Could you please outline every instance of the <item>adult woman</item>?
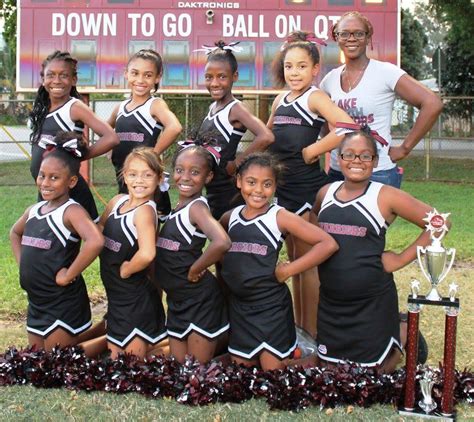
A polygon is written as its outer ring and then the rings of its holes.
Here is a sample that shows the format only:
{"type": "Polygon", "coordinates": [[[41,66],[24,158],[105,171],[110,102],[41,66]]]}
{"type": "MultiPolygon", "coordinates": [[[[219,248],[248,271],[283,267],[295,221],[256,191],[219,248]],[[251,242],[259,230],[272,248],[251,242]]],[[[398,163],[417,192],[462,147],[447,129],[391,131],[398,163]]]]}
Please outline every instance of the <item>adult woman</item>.
{"type": "MultiPolygon", "coordinates": [[[[352,11],[344,14],[334,27],[332,33],[333,38],[338,44],[345,57],[345,64],[328,73],[321,83],[321,89],[330,95],[333,101],[350,115],[356,123],[370,125],[387,143],[378,144],[379,162],[372,176],[372,180],[400,188],[401,178],[396,163],[407,156],[424,135],[428,132],[441,112],[442,104],[439,98],[432,92],[393,64],[372,59],[367,56],[367,46],[371,43],[373,28],[369,20],[358,12],[352,11]],[[390,126],[393,103],[397,95],[420,110],[413,126],[400,146],[391,146],[390,126]]],[[[332,181],[343,179],[337,160],[337,150],[332,150],[329,175],[332,181]]],[[[316,142],[304,150],[304,157],[307,162],[311,162],[324,152],[316,142]]]]}

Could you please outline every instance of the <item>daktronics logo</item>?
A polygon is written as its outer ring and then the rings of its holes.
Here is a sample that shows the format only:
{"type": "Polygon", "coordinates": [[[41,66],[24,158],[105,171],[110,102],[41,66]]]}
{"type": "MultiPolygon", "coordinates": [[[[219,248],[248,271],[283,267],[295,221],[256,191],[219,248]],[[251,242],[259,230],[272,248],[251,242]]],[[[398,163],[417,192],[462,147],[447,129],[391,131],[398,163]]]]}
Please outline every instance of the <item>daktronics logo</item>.
{"type": "Polygon", "coordinates": [[[189,2],[178,2],[177,5],[178,8],[193,8],[214,9],[239,9],[241,5],[237,2],[196,2],[193,1],[189,2]]]}

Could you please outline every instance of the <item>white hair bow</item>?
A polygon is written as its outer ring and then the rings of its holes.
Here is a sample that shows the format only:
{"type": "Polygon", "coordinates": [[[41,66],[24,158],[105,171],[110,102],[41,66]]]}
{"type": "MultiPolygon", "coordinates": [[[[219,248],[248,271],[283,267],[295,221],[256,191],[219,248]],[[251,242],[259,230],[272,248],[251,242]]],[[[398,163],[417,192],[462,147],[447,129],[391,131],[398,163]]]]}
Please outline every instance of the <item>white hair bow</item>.
{"type": "Polygon", "coordinates": [[[50,151],[56,149],[63,149],[74,156],[78,158],[82,158],[82,154],[78,148],[78,139],[72,139],[62,144],[58,144],[54,141],[43,136],[38,142],[38,146],[46,150],[50,151]]]}

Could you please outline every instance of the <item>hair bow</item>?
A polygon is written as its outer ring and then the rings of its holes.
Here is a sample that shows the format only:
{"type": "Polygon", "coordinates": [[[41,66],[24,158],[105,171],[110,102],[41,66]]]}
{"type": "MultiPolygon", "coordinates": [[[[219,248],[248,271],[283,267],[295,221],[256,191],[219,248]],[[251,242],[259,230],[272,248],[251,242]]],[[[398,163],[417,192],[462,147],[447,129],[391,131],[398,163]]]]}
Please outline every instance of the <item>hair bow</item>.
{"type": "Polygon", "coordinates": [[[62,149],[71,154],[77,158],[81,158],[82,154],[78,148],[78,139],[72,139],[62,144],[58,144],[53,140],[49,139],[43,136],[38,142],[38,146],[46,150],[47,151],[51,151],[55,149],[62,149]]]}
{"type": "Polygon", "coordinates": [[[335,135],[342,135],[358,131],[362,131],[373,137],[375,140],[384,146],[388,146],[388,142],[374,130],[371,130],[368,125],[361,125],[353,123],[337,122],[336,127],[335,135]]]}
{"type": "Polygon", "coordinates": [[[309,42],[313,44],[318,44],[323,46],[327,46],[327,43],[323,40],[311,35],[306,36],[306,40],[296,39],[290,36],[288,37],[282,45],[279,51],[283,51],[290,43],[301,41],[299,42],[309,42]]]}
{"type": "Polygon", "coordinates": [[[214,46],[202,45],[202,48],[193,50],[194,51],[203,51],[208,55],[215,51],[220,49],[223,50],[229,50],[236,53],[243,51],[243,47],[237,47],[236,45],[240,43],[240,41],[236,41],[231,43],[227,45],[216,45],[214,46]]]}
{"type": "Polygon", "coordinates": [[[218,165],[219,165],[221,156],[220,153],[221,148],[220,147],[211,145],[208,141],[196,140],[197,141],[191,140],[186,140],[182,141],[179,141],[178,144],[179,145],[184,149],[194,146],[199,146],[207,150],[212,156],[218,165]]]}

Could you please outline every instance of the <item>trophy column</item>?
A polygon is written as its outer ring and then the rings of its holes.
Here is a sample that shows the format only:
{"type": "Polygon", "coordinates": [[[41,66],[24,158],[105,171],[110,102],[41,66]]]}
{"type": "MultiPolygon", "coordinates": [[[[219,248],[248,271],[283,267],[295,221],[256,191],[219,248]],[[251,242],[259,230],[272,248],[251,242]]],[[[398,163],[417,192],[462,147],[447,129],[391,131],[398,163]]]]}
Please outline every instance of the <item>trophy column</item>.
{"type": "Polygon", "coordinates": [[[413,411],[415,406],[415,390],[416,382],[415,378],[416,376],[418,344],[418,334],[420,306],[416,304],[410,304],[408,312],[408,324],[406,350],[406,378],[404,402],[404,408],[408,411],[413,411]]]}
{"type": "Polygon", "coordinates": [[[453,413],[453,399],[454,389],[455,367],[456,335],[457,323],[457,319],[459,311],[459,300],[455,300],[452,307],[446,307],[445,330],[444,357],[443,361],[444,367],[444,379],[443,392],[441,404],[441,411],[443,416],[451,416],[453,413]]]}

